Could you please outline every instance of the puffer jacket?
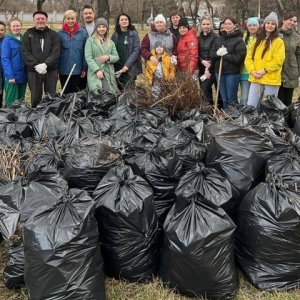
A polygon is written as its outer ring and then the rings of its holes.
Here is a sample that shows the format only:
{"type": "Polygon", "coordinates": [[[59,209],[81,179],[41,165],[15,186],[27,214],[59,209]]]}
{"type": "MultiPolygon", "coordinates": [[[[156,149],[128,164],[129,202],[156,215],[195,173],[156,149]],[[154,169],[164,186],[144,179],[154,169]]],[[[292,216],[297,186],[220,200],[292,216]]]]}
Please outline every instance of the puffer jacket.
{"type": "Polygon", "coordinates": [[[9,81],[11,79],[15,79],[16,83],[27,83],[27,72],[26,68],[21,52],[22,34],[20,40],[16,39],[12,34],[8,34],[4,39],[2,43],[2,48],[1,59],[3,67],[4,75],[6,81],[9,81]]]}
{"type": "Polygon", "coordinates": [[[222,70],[222,74],[230,75],[235,74],[239,74],[241,66],[244,61],[246,54],[246,46],[242,37],[242,34],[240,30],[235,30],[234,32],[227,34],[225,31],[221,36],[216,39],[210,52],[210,57],[215,63],[215,72],[217,73],[219,72],[220,58],[216,53],[218,49],[223,46],[227,48],[228,54],[224,55],[223,58],[222,70]]]}
{"type": "MultiPolygon", "coordinates": [[[[140,56],[140,40],[138,34],[135,30],[129,30],[129,34],[127,48],[127,59],[125,64],[128,69],[128,74],[131,76],[135,76],[142,73],[142,68],[140,56]]],[[[117,32],[114,32],[111,38],[111,39],[117,46],[119,35],[117,32]]]]}
{"type": "MultiPolygon", "coordinates": [[[[164,80],[168,81],[175,78],[175,67],[171,62],[171,58],[164,52],[161,59],[162,61],[162,68],[164,79],[164,80]]],[[[147,79],[150,85],[152,85],[153,81],[154,74],[156,70],[157,66],[153,64],[151,60],[147,60],[146,63],[145,72],[145,76],[147,79]]],[[[151,50],[151,55],[157,58],[158,58],[156,54],[154,49],[151,50]]]]}
{"type": "Polygon", "coordinates": [[[81,28],[77,28],[77,30],[72,33],[62,28],[58,33],[60,40],[60,56],[58,62],[58,70],[60,74],[65,75],[69,74],[74,64],[76,64],[72,75],[79,75],[83,70],[87,71],[87,64],[85,60],[84,51],[86,41],[88,37],[86,31],[81,28]]]}
{"type": "Polygon", "coordinates": [[[282,38],[284,42],[285,48],[285,59],[282,70],[281,75],[281,79],[283,87],[288,88],[294,88],[298,87],[298,78],[300,75],[300,36],[293,30],[286,30],[280,29],[280,38],[282,38]]]}
{"type": "Polygon", "coordinates": [[[273,40],[270,47],[266,52],[263,58],[261,58],[262,53],[265,46],[266,40],[262,41],[256,49],[254,56],[254,61],[252,58],[255,44],[256,40],[253,41],[247,54],[245,61],[245,65],[249,74],[249,81],[252,82],[268,85],[281,86],[281,74],[282,68],[285,58],[285,50],[284,43],[282,39],[278,37],[273,40]],[[265,68],[268,72],[261,77],[257,79],[251,75],[252,71],[259,71],[265,68]]]}
{"type": "Polygon", "coordinates": [[[58,59],[60,55],[60,40],[57,32],[47,27],[43,30],[38,30],[34,27],[27,30],[24,34],[22,45],[22,55],[26,65],[29,72],[35,72],[34,67],[39,64],[44,63],[47,65],[47,70],[57,70],[58,63],[58,59]],[[41,45],[41,39],[44,39],[44,46],[42,52],[41,45]]]}
{"type": "Polygon", "coordinates": [[[178,62],[178,69],[181,71],[185,71],[193,75],[194,71],[199,69],[198,66],[198,40],[196,34],[195,28],[191,28],[185,35],[180,38],[178,44],[177,48],[178,56],[177,58],[178,62]]]}
{"type": "Polygon", "coordinates": [[[177,48],[178,42],[177,38],[173,35],[169,29],[165,29],[167,30],[163,32],[159,32],[154,28],[153,24],[150,32],[146,34],[142,40],[140,49],[141,55],[145,60],[149,60],[151,56],[151,50],[154,49],[155,42],[158,40],[163,42],[163,43],[165,50],[169,56],[173,55],[177,56],[177,48]]]}

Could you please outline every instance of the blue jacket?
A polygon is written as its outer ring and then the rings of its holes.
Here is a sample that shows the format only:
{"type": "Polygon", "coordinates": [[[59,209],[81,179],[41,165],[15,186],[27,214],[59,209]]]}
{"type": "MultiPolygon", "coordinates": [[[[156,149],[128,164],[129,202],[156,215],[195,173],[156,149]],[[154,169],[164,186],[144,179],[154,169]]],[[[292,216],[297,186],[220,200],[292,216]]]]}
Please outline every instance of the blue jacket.
{"type": "Polygon", "coordinates": [[[8,34],[4,39],[2,43],[1,52],[1,58],[4,74],[5,80],[15,79],[16,83],[27,83],[27,71],[24,60],[23,61],[21,50],[21,45],[23,37],[22,34],[20,40],[16,39],[12,34],[8,34]]]}
{"type": "MultiPolygon", "coordinates": [[[[127,59],[125,64],[128,68],[128,74],[131,76],[135,76],[142,73],[142,68],[140,56],[140,40],[138,34],[135,30],[130,30],[129,33],[129,38],[127,46],[127,59]]],[[[115,44],[116,45],[117,45],[119,34],[115,31],[112,36],[111,39],[115,44]]]]}
{"type": "Polygon", "coordinates": [[[80,27],[75,33],[76,34],[71,34],[63,29],[59,30],[58,33],[60,40],[60,55],[58,63],[58,70],[60,74],[65,75],[69,75],[70,72],[74,64],[77,64],[72,74],[73,75],[77,75],[81,74],[82,70],[87,70],[87,64],[85,60],[84,50],[86,41],[88,37],[86,31],[80,27]]]}

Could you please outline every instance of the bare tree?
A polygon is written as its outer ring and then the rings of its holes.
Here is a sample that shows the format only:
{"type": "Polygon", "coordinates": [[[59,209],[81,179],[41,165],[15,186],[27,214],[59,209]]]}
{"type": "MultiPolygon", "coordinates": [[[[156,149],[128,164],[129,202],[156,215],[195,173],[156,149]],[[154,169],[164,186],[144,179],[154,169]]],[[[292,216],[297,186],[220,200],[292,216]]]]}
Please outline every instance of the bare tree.
{"type": "Polygon", "coordinates": [[[46,0],[37,0],[37,10],[42,10],[43,4],[44,4],[46,0]]]}

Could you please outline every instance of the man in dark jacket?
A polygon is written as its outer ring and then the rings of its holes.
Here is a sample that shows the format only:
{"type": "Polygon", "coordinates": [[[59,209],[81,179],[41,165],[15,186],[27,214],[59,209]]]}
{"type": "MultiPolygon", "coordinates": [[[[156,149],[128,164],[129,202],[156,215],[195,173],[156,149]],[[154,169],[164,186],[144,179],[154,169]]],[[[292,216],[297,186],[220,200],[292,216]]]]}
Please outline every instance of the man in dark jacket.
{"type": "Polygon", "coordinates": [[[24,35],[22,45],[22,55],[26,65],[27,65],[28,77],[28,83],[31,94],[31,104],[33,108],[39,104],[43,95],[43,87],[45,92],[52,95],[56,92],[57,74],[57,65],[60,52],[60,40],[57,32],[51,29],[47,25],[48,14],[43,11],[35,11],[33,17],[34,27],[28,29],[24,35]]]}

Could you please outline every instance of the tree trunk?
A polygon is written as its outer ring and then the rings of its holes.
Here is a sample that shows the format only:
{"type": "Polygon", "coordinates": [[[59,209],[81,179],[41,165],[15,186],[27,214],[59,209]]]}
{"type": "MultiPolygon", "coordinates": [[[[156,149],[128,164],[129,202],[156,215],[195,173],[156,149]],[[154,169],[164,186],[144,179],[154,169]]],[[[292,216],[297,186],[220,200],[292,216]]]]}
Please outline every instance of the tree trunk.
{"type": "Polygon", "coordinates": [[[109,20],[110,13],[108,0],[97,0],[97,3],[98,9],[96,14],[97,18],[104,17],[108,22],[109,20]]]}
{"type": "Polygon", "coordinates": [[[46,0],[37,0],[37,10],[42,10],[42,7],[46,0]]]}

